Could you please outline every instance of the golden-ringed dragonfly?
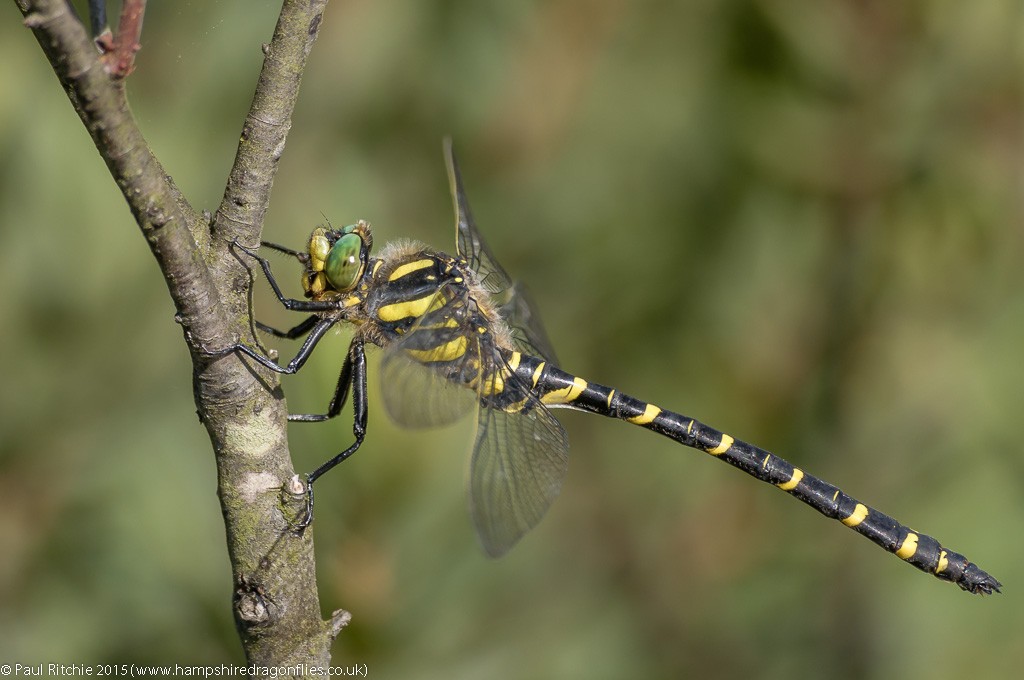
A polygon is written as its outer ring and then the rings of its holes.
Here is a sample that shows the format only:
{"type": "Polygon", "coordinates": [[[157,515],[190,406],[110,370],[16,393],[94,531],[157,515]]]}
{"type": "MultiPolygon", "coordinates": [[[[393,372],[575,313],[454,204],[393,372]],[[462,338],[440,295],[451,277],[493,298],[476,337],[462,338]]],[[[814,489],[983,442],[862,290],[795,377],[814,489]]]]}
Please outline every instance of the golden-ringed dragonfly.
{"type": "Polygon", "coordinates": [[[468,481],[469,510],[483,549],[492,557],[502,556],[539,522],[560,491],[568,466],[568,436],[550,410],[557,407],[586,411],[632,423],[704,452],[782,490],[830,518],[835,519],[915,567],[976,594],[998,592],[1002,584],[963,556],[942,546],[935,538],[911,529],[779,457],[698,421],[561,370],[526,296],[494,258],[474,224],[450,140],[445,142],[445,154],[456,219],[457,250],[455,257],[414,243],[389,244],[373,258],[371,228],[365,220],[339,230],[315,228],[303,253],[270,242],[262,245],[295,257],[303,265],[302,284],[306,299],[289,299],[282,293],[265,258],[238,243],[237,248],[259,262],[280,302],[288,309],[313,314],[287,332],[256,323],[261,330],[282,338],[306,337],[299,352],[285,367],[241,343],[216,353],[240,352],[269,369],[286,375],[298,372],[329,328],[343,321],[356,327],[327,413],[289,415],[289,421],[319,422],[338,416],[351,391],[354,404],[354,443],[306,476],[307,508],[300,529],[311,523],[313,482],[357,451],[366,434],[367,404],[366,342],[385,349],[380,369],[383,400],[390,415],[399,424],[416,427],[448,424],[475,409],[477,425],[468,481]]]}

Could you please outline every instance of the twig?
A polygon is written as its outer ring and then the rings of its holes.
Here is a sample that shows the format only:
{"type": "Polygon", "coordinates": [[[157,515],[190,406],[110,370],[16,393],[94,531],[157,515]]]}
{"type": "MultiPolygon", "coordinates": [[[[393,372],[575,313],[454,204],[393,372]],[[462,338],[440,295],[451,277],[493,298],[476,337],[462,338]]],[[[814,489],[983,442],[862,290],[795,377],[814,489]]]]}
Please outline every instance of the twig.
{"type": "Polygon", "coordinates": [[[195,243],[190,228],[199,222],[199,217],[179,192],[147,145],[128,108],[122,82],[113,80],[103,67],[100,57],[79,20],[69,12],[67,3],[62,0],[15,0],[25,15],[25,25],[32,29],[77,112],[118,185],[165,275],[182,324],[191,338],[205,344],[228,339],[227,329],[216,327],[214,309],[219,303],[219,293],[208,270],[194,266],[195,243]]]}
{"type": "Polygon", "coordinates": [[[141,47],[140,42],[143,20],[147,0],[124,0],[118,30],[113,42],[113,50],[104,56],[108,71],[116,78],[123,78],[129,75],[134,69],[134,62],[135,54],[141,47]]]}
{"type": "Polygon", "coordinates": [[[282,152],[306,58],[316,37],[326,0],[285,0],[249,115],[221,207],[212,225],[219,238],[210,239],[211,223],[188,203],[150,150],[130,112],[125,96],[124,77],[131,71],[141,29],[145,0],[126,0],[114,49],[101,56],[65,0],[15,0],[124,196],[161,269],[194,360],[193,384],[198,413],[209,433],[217,459],[218,485],[234,578],[244,596],[236,597],[236,620],[249,663],[265,666],[299,663],[324,667],[330,662],[330,644],[340,627],[337,619],[322,621],[316,587],[312,531],[300,537],[287,529],[288,496],[280,488],[294,474],[287,446],[285,403],[267,388],[277,384],[272,377],[260,377],[234,356],[211,360],[207,349],[226,346],[250,327],[247,307],[248,271],[232,256],[228,245],[234,237],[257,243],[277,162],[282,152]]]}

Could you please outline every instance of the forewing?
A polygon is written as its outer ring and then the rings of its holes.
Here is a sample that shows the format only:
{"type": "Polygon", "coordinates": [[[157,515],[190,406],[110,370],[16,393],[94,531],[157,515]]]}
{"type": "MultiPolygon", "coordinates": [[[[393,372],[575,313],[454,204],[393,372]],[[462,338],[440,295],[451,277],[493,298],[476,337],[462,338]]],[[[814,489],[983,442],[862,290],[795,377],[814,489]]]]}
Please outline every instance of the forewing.
{"type": "Polygon", "coordinates": [[[550,362],[555,362],[555,357],[539,317],[523,287],[519,284],[515,284],[494,257],[476,226],[469,205],[458,164],[450,138],[446,138],[444,144],[445,156],[456,221],[458,254],[466,260],[472,270],[477,273],[482,285],[491,296],[504,321],[510,326],[517,349],[526,353],[540,356],[550,362]]]}
{"type": "MultiPolygon", "coordinates": [[[[486,553],[493,558],[503,555],[540,521],[558,494],[568,469],[568,440],[565,431],[547,408],[525,389],[526,399],[525,408],[518,412],[509,412],[489,407],[481,408],[469,475],[469,502],[471,515],[479,538],[486,553]]],[[[517,380],[514,375],[506,375],[505,389],[513,389],[517,380]]]]}
{"type": "Polygon", "coordinates": [[[394,421],[406,427],[425,427],[451,424],[472,410],[478,403],[477,393],[467,386],[481,371],[477,344],[467,327],[466,297],[453,286],[444,286],[438,291],[427,310],[401,338],[387,348],[381,363],[381,392],[387,412],[394,421]]]}
{"type": "Polygon", "coordinates": [[[527,354],[538,356],[553,364],[558,364],[557,358],[539,317],[523,284],[516,282],[511,289],[512,293],[507,303],[499,307],[499,312],[510,328],[512,335],[513,342],[518,350],[527,354]]]}
{"type": "Polygon", "coordinates": [[[488,291],[493,293],[507,290],[511,285],[511,280],[505,271],[497,262],[486,245],[475,225],[465,192],[460,172],[450,138],[446,138],[444,144],[445,158],[449,177],[449,181],[456,221],[458,254],[465,258],[471,268],[478,273],[481,282],[488,291]]]}

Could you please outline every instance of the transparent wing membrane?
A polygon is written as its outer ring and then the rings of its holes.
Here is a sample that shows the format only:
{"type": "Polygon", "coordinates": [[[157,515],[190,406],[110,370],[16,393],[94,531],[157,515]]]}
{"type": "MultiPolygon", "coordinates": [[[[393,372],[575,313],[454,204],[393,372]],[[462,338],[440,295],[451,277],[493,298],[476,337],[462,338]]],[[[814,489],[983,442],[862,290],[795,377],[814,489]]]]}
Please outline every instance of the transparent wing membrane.
{"type": "Polygon", "coordinates": [[[445,139],[444,150],[456,222],[458,254],[465,258],[471,269],[477,273],[483,287],[493,298],[503,319],[510,326],[518,350],[539,356],[554,363],[555,358],[540,320],[522,286],[514,283],[492,254],[474,222],[450,139],[445,139]]]}
{"type": "Polygon", "coordinates": [[[411,427],[441,426],[450,424],[472,411],[478,401],[477,393],[468,386],[479,382],[481,363],[469,340],[465,294],[458,296],[453,286],[444,286],[437,292],[426,313],[420,316],[404,336],[388,348],[382,360],[380,371],[383,397],[386,409],[393,420],[402,426],[411,427]]]}
{"type": "Polygon", "coordinates": [[[397,423],[405,427],[417,428],[452,424],[473,410],[477,400],[473,391],[446,379],[443,375],[398,352],[388,352],[383,359],[380,372],[383,386],[381,392],[387,413],[397,423]]]}
{"type": "Polygon", "coordinates": [[[481,334],[478,329],[479,311],[465,288],[447,284],[439,290],[425,313],[385,353],[380,370],[384,402],[389,415],[402,426],[419,427],[450,424],[475,408],[479,409],[477,433],[469,473],[469,506],[476,530],[486,552],[495,558],[505,553],[540,520],[558,494],[567,469],[567,437],[561,426],[506,364],[491,334],[481,334]]]}
{"type": "Polygon", "coordinates": [[[568,468],[568,440],[564,429],[545,407],[512,374],[504,376],[504,389],[525,395],[526,401],[522,410],[512,413],[490,407],[481,408],[469,474],[469,500],[470,512],[479,538],[486,553],[492,557],[501,557],[540,521],[559,493],[568,468]]]}
{"type": "Polygon", "coordinates": [[[534,310],[530,297],[522,283],[513,284],[513,293],[509,301],[499,308],[499,312],[511,329],[513,341],[519,351],[543,358],[549,363],[558,364],[557,358],[539,317],[534,310]]]}

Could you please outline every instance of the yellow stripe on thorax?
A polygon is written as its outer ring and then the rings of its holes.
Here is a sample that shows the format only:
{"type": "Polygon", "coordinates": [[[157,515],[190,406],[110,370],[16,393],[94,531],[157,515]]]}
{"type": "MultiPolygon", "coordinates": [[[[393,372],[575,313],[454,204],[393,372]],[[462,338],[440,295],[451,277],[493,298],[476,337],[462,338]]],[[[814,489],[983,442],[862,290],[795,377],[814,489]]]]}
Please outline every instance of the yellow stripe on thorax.
{"type": "Polygon", "coordinates": [[[390,322],[412,317],[415,318],[423,315],[428,309],[436,293],[432,292],[422,297],[417,299],[395,303],[383,306],[377,310],[377,316],[381,321],[390,322]]]}
{"type": "Polygon", "coordinates": [[[492,374],[485,376],[484,383],[481,387],[480,392],[480,396],[492,396],[501,393],[505,387],[505,381],[502,372],[495,370],[492,374]]]}
{"type": "MultiPolygon", "coordinates": [[[[510,374],[503,368],[484,373],[478,373],[468,382],[468,386],[473,389],[478,390],[479,396],[492,396],[503,392],[505,385],[505,377],[510,374]]],[[[474,361],[474,362],[479,370],[479,362],[474,361]]]]}
{"type": "Polygon", "coordinates": [[[395,281],[411,273],[434,265],[434,260],[428,258],[424,258],[403,264],[397,267],[388,277],[388,281],[395,281]]]}
{"type": "Polygon", "coordinates": [[[421,350],[416,350],[410,349],[404,350],[408,355],[420,362],[444,362],[453,360],[462,357],[465,353],[467,348],[468,342],[465,336],[460,336],[450,341],[431,349],[421,350]]]}

